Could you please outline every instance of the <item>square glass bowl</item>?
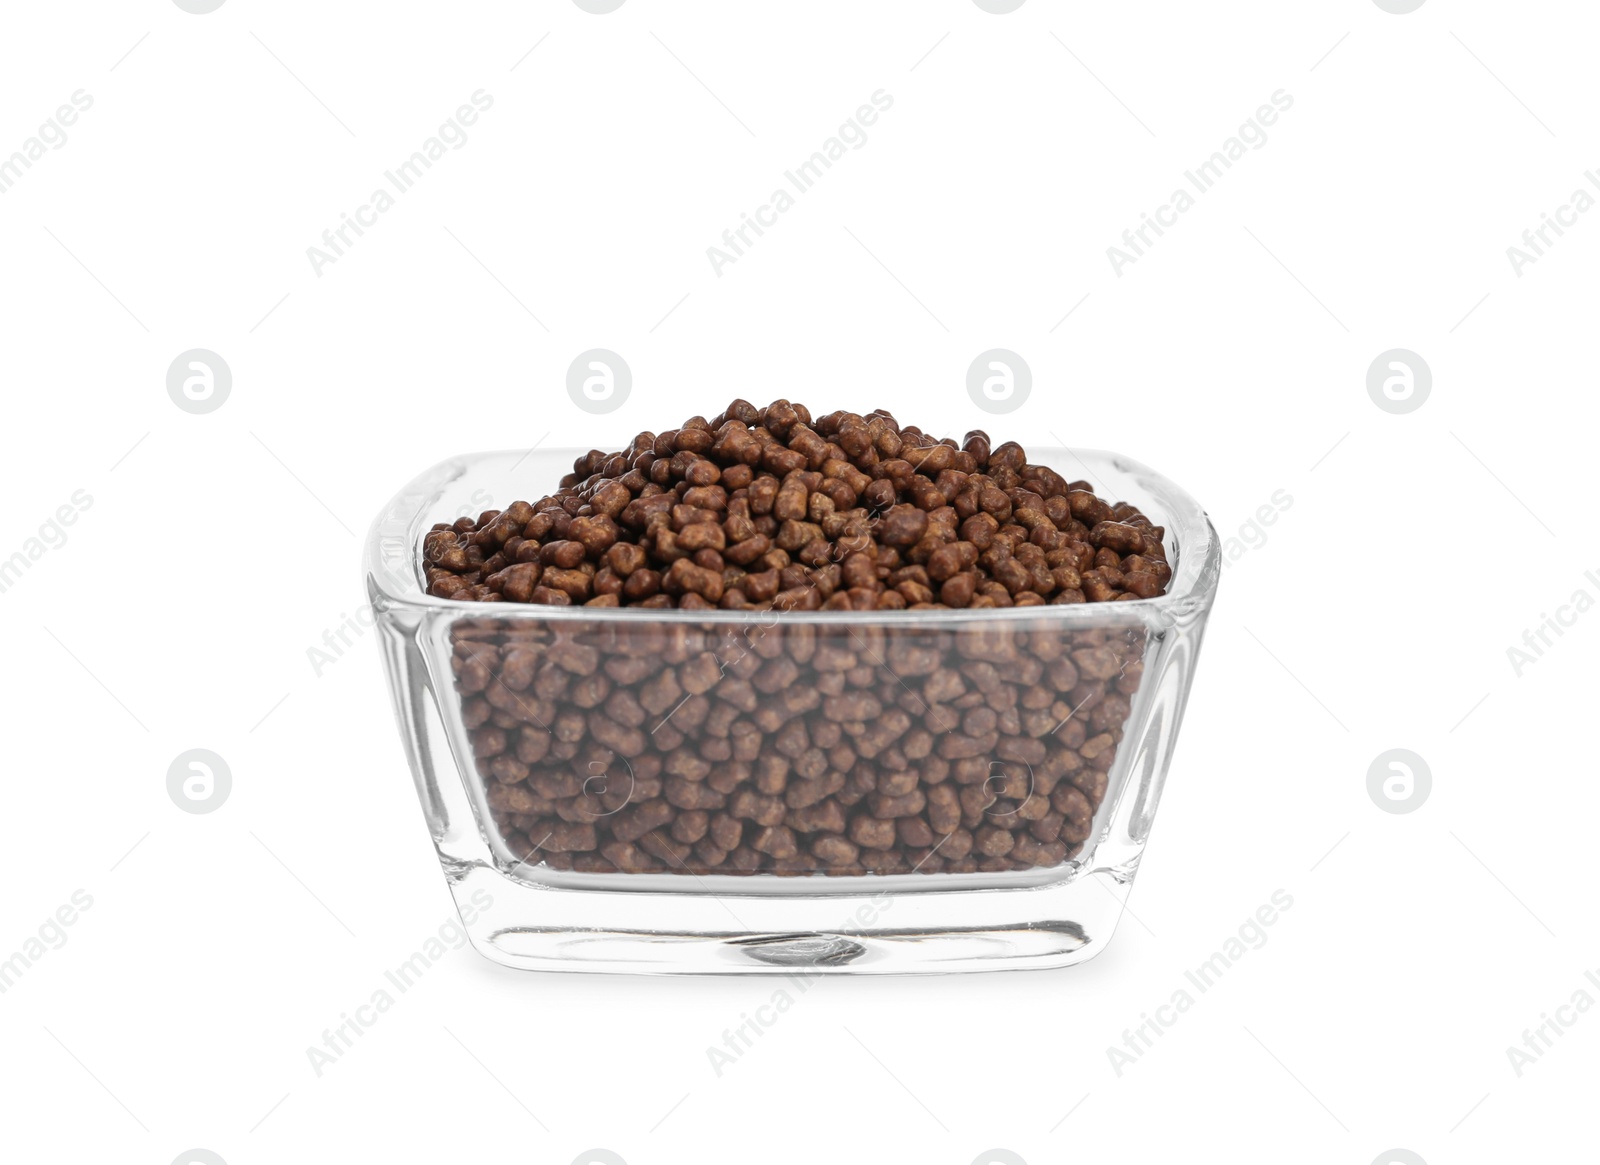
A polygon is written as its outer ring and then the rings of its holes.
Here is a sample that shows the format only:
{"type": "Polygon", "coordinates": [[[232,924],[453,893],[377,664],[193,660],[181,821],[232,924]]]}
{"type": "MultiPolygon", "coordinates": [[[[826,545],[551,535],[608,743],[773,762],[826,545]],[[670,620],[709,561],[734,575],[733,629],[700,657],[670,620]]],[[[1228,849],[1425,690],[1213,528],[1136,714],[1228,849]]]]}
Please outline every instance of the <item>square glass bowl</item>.
{"type": "Polygon", "coordinates": [[[760,612],[572,607],[448,600],[426,594],[420,546],[432,525],[550,494],[579,451],[499,452],[450,458],[407,484],[372,524],[363,566],[408,763],[442,867],[474,947],[500,964],[531,969],[650,973],[894,973],[1056,967],[1091,958],[1112,936],[1156,811],[1220,572],[1219,541],[1204,512],[1186,493],[1144,466],[1111,452],[1042,448],[1029,455],[1069,480],[1087,479],[1106,502],[1132,502],[1162,533],[1173,576],[1166,594],[1149,600],[966,610],[760,612]]]}

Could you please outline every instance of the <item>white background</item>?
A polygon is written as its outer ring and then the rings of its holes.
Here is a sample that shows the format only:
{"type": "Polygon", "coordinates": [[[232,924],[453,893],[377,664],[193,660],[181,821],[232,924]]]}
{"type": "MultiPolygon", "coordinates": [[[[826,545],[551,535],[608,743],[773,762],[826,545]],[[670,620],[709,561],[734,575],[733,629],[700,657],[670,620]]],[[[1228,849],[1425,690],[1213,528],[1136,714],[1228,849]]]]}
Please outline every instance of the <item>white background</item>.
{"type": "Polygon", "coordinates": [[[970,1161],[995,1146],[1027,1159],[1369,1162],[1398,1145],[1432,1164],[1527,1159],[1534,1143],[1589,1161],[1600,1014],[1587,1012],[1519,1078],[1505,1051],[1600,973],[1591,840],[1600,805],[1591,745],[1600,614],[1587,613],[1518,677],[1506,651],[1600,572],[1593,504],[1595,214],[1517,276],[1505,252],[1599,167],[1591,5],[1432,0],[1410,16],[1344,2],[1099,5],[1034,0],[1001,17],[964,0],[788,5],[631,3],[600,17],[560,0],[447,4],[234,0],[203,16],[159,0],[6,5],[0,23],[0,158],[19,147],[79,88],[94,105],[0,200],[5,482],[0,559],[18,551],[77,489],[94,502],[0,599],[8,672],[1,960],[81,888],[94,903],[0,998],[0,1155],[15,1160],[166,1162],[199,1145],[234,1165],[279,1161],[569,1160],[598,1144],[636,1165],[653,1162],[970,1161]],[[1103,957],[1066,972],[823,981],[720,1078],[705,1051],[777,988],[767,981],[523,975],[456,950],[320,1078],[305,1054],[452,913],[402,759],[371,633],[318,677],[306,652],[360,604],[359,536],[393,490],[445,455],[488,447],[607,446],[719,410],[733,396],[894,411],[906,424],[1125,451],[1190,489],[1229,537],[1280,489],[1294,502],[1225,574],[1158,824],[1120,933],[1103,957]],[[705,251],[879,88],[894,107],[745,257],[716,276],[705,251]],[[1175,229],[1118,277],[1105,252],[1280,88],[1295,104],[1175,229]],[[320,278],[305,253],[479,88],[495,102],[454,150],[320,278]],[[1294,899],[1267,937],[1120,1076],[1106,1054],[1280,888],[1294,899]],[[1032,365],[1033,397],[1011,416],[986,417],[965,394],[966,365],[989,347],[1014,348],[1032,365]],[[635,377],[625,408],[596,419],[567,399],[566,365],[595,345],[623,353],[635,377]],[[196,346],[220,352],[233,370],[232,396],[209,416],[184,413],[166,395],[167,365],[196,346]],[[219,752],[235,782],[222,810],[190,816],[167,798],[167,765],[191,747],[219,752]],[[1380,812],[1365,789],[1372,758],[1398,746],[1427,759],[1433,794],[1409,816],[1380,812]],[[1401,346],[1432,367],[1432,396],[1409,416],[1380,411],[1365,390],[1373,357],[1401,346]]]}

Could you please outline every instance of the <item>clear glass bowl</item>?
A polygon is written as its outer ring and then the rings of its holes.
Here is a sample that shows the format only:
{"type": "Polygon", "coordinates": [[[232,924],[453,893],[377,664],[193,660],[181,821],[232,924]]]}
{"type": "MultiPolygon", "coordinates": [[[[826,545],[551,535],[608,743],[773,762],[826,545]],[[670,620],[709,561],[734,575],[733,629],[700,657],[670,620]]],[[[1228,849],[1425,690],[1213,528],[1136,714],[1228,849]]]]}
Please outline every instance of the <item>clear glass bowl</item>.
{"type": "Polygon", "coordinates": [[[444,461],[405,486],[372,524],[363,564],[406,754],[441,864],[474,946],[496,962],[524,968],[622,972],[885,973],[1056,967],[1090,958],[1109,940],[1123,908],[1115,889],[1131,883],[1154,816],[1220,573],[1219,539],[1191,497],[1141,464],[1105,451],[1030,449],[1030,461],[1093,484],[1101,499],[1133,503],[1163,532],[1173,576],[1167,594],[1154,599],[975,610],[758,612],[569,607],[452,601],[425,594],[420,544],[432,525],[550,494],[579,451],[481,453],[444,461]]]}

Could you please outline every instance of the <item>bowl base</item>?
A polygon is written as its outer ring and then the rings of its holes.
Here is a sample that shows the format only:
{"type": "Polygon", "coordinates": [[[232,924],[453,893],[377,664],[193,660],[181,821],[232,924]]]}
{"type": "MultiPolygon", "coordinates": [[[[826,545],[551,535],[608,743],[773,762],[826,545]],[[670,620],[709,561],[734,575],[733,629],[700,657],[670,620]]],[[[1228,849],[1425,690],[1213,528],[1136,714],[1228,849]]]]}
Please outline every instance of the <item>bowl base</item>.
{"type": "Polygon", "coordinates": [[[981,889],[841,892],[836,882],[825,895],[625,893],[546,886],[514,880],[485,865],[474,865],[452,871],[451,888],[474,946],[492,961],[518,969],[647,974],[721,973],[782,975],[807,979],[820,974],[906,974],[1064,967],[1091,958],[1109,941],[1124,907],[1117,890],[1129,882],[1104,869],[1042,886],[981,889]]]}

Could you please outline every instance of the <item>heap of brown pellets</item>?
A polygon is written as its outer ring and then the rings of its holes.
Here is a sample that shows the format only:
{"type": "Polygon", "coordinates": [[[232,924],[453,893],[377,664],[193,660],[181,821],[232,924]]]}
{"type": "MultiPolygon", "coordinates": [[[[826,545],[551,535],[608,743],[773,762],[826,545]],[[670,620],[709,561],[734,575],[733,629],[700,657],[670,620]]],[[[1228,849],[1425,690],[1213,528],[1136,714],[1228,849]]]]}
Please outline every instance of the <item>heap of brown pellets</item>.
{"type": "Polygon", "coordinates": [[[865,416],[837,411],[814,421],[806,407],[779,400],[761,410],[738,399],[711,421],[696,416],[674,431],[639,434],[623,453],[589,452],[551,496],[434,527],[423,541],[424,567],[430,594],[465,600],[693,609],[863,610],[934,607],[969,608],[1145,598],[1163,593],[1171,576],[1159,529],[1130,504],[1103,502],[1085,481],[1069,482],[1048,467],[1031,464],[1015,441],[992,448],[987,433],[970,431],[962,444],[933,438],[880,410],[865,416]]]}
{"type": "Polygon", "coordinates": [[[783,618],[785,610],[971,609],[1143,598],[1162,593],[1171,577],[1158,529],[1131,506],[1106,504],[1089,489],[974,431],[960,447],[899,426],[887,413],[811,415],[783,400],[760,410],[737,400],[719,417],[636,438],[625,453],[584,455],[553,496],[432,529],[423,545],[429,591],[456,600],[771,611],[732,621],[469,618],[452,623],[452,670],[485,807],[512,862],[587,873],[806,874],[987,873],[1059,866],[1078,855],[1091,836],[1144,672],[1145,632],[1113,618],[1098,626],[1053,619],[804,622],[783,618]]]}

